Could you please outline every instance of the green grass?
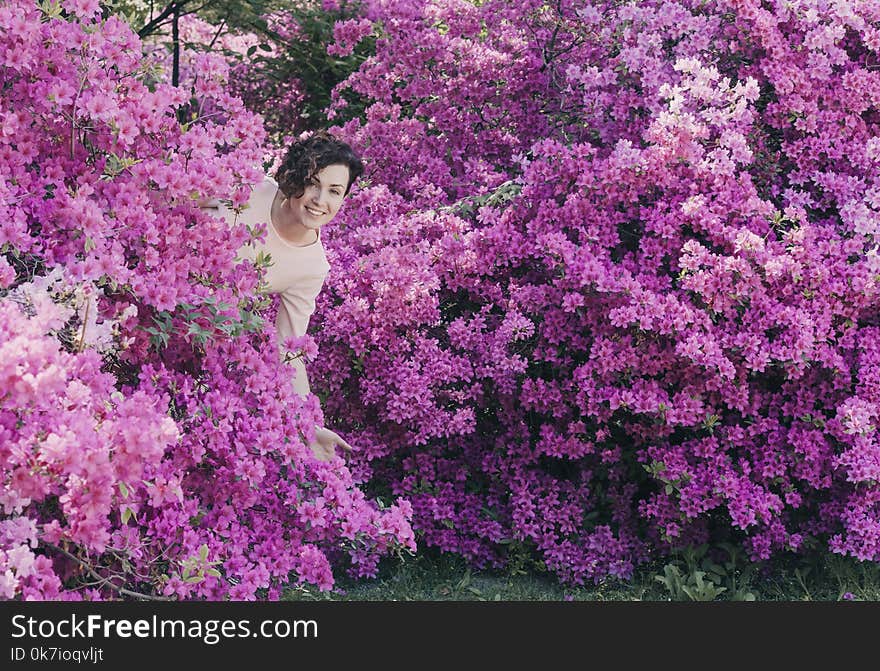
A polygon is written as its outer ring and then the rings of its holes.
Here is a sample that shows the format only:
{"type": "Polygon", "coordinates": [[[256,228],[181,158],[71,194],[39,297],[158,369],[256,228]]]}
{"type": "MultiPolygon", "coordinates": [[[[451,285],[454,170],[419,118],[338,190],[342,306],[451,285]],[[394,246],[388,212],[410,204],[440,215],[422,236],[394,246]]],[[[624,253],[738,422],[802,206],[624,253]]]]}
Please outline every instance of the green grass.
{"type": "Polygon", "coordinates": [[[597,585],[565,586],[537,565],[499,571],[470,569],[460,557],[424,550],[416,556],[385,561],[376,579],[340,579],[332,593],[322,593],[313,588],[292,588],[284,595],[287,600],[427,601],[675,601],[708,600],[801,601],[880,600],[880,564],[831,555],[766,564],[753,564],[741,557],[718,551],[710,558],[703,547],[639,567],[631,581],[607,580],[597,585]]]}

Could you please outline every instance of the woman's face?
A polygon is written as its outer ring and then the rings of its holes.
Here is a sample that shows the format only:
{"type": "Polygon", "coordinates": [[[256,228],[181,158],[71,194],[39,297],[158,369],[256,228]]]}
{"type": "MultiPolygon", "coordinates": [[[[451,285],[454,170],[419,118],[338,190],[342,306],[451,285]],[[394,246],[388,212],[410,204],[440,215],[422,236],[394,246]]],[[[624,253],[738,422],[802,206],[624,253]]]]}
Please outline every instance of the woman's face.
{"type": "Polygon", "coordinates": [[[332,164],[320,170],[305,187],[303,194],[298,198],[288,198],[288,205],[295,220],[308,230],[317,230],[334,218],[341,206],[348,186],[349,170],[347,166],[342,164],[332,164]]]}

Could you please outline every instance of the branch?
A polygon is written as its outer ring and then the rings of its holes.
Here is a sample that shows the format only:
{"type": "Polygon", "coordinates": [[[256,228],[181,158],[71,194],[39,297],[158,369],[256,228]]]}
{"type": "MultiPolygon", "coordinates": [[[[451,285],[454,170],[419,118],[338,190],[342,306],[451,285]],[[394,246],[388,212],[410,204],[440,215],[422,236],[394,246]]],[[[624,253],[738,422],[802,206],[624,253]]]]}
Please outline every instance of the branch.
{"type": "Polygon", "coordinates": [[[180,16],[184,16],[198,13],[205,8],[213,4],[214,0],[208,0],[198,7],[186,12],[182,12],[180,16]]]}
{"type": "Polygon", "coordinates": [[[172,46],[173,50],[172,67],[172,86],[176,88],[179,84],[180,45],[179,32],[179,24],[180,14],[179,7],[175,7],[172,19],[172,46]]]}
{"type": "Polygon", "coordinates": [[[142,39],[156,31],[175,11],[183,8],[190,0],[179,0],[170,3],[165,8],[158,16],[151,20],[136,33],[142,39]]]}
{"type": "Polygon", "coordinates": [[[209,49],[213,49],[214,45],[219,37],[220,37],[221,33],[225,27],[227,19],[225,17],[221,23],[216,33],[208,46],[209,49]]]}
{"type": "Polygon", "coordinates": [[[86,562],[60,547],[50,543],[43,541],[45,545],[61,553],[81,566],[88,574],[102,585],[106,585],[123,595],[139,599],[161,601],[172,601],[172,597],[150,595],[132,591],[116,585],[111,582],[109,578],[104,578],[99,574],[86,562]]]}

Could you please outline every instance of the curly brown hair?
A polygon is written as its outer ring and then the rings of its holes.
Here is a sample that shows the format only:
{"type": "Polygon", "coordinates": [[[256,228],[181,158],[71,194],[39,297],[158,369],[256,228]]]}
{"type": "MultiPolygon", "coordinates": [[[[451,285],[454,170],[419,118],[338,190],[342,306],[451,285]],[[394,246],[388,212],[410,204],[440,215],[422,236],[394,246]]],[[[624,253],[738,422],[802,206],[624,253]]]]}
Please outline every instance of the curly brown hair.
{"type": "Polygon", "coordinates": [[[362,162],[351,146],[325,131],[318,131],[303,140],[298,141],[291,145],[275,175],[275,179],[285,196],[295,198],[301,197],[309,181],[321,170],[329,165],[340,164],[347,166],[350,173],[345,193],[347,195],[356,179],[363,173],[364,167],[362,162]]]}

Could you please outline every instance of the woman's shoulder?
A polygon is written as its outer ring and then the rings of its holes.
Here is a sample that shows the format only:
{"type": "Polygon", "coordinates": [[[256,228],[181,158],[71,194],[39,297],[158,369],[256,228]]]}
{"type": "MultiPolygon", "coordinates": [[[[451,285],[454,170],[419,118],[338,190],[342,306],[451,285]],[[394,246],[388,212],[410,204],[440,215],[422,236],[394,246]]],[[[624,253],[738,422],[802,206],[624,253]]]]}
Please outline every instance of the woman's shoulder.
{"type": "Polygon", "coordinates": [[[267,201],[271,204],[278,189],[278,185],[273,178],[267,175],[263,180],[254,186],[248,201],[248,206],[253,206],[259,203],[263,203],[267,201]]]}
{"type": "Polygon", "coordinates": [[[268,221],[271,205],[277,191],[277,185],[271,177],[266,176],[263,180],[254,185],[247,201],[238,210],[237,220],[250,224],[263,223],[268,221]]]}
{"type": "Polygon", "coordinates": [[[198,206],[203,209],[212,211],[232,221],[241,219],[242,214],[246,216],[248,220],[253,219],[254,215],[260,216],[267,213],[266,204],[270,207],[278,188],[277,184],[273,178],[267,175],[264,179],[253,186],[247,201],[241,206],[235,209],[231,205],[231,201],[222,199],[217,197],[205,198],[198,202],[198,206]]]}

